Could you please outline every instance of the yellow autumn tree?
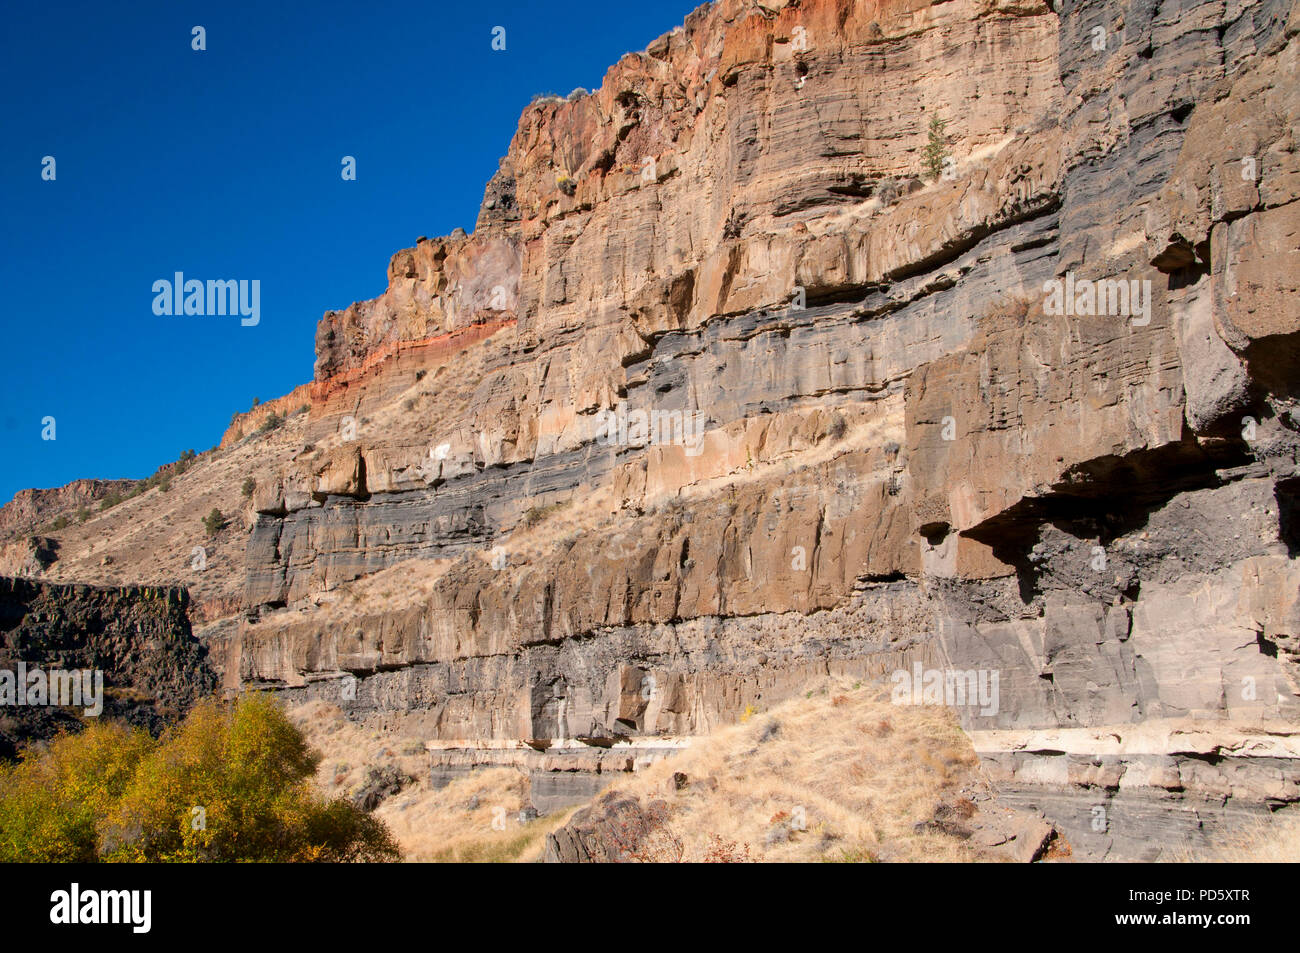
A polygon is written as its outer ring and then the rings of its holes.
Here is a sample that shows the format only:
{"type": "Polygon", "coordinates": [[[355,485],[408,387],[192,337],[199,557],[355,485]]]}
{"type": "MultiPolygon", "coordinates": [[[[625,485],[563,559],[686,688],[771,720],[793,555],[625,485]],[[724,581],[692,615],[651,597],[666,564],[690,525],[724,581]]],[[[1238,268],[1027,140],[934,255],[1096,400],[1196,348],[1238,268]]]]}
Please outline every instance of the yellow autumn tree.
{"type": "Polygon", "coordinates": [[[142,758],[156,745],[147,733],[111,723],[89,720],[84,731],[59,737],[43,751],[29,751],[17,765],[0,766],[0,862],[91,862],[98,859],[99,824],[120,801],[142,758]]]}
{"type": "Polygon", "coordinates": [[[259,695],[246,695],[233,704],[205,700],[155,742],[146,734],[107,724],[91,724],[81,733],[63,736],[0,773],[0,861],[36,860],[218,862],[251,861],[380,861],[400,859],[399,851],[383,823],[345,801],[324,799],[310,784],[319,759],[273,701],[259,695]]]}

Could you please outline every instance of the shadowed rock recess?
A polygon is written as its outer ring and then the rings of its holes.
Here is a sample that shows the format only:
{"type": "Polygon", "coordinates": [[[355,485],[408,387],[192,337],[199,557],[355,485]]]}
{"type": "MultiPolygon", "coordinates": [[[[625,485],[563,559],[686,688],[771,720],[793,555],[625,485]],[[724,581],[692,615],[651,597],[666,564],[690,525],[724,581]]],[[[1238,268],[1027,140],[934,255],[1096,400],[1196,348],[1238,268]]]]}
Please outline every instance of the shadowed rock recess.
{"type": "MultiPolygon", "coordinates": [[[[1083,859],[1157,859],[1211,844],[1223,828],[1300,802],[1300,548],[1297,387],[1300,383],[1300,6],[1285,1],[719,0],[609,70],[599,91],[529,105],[486,193],[474,233],[421,241],[391,258],[386,293],[321,319],[314,381],[234,422],[224,441],[175,482],[171,501],[257,475],[243,518],[248,545],[196,574],[143,555],[115,569],[201,587],[205,640],[226,688],[273,687],[293,701],[326,698],[366,725],[425,738],[436,773],[492,762],[584,771],[627,770],[798,692],[815,677],[937,672],[1001,797],[1046,814],[1083,859]],[[1053,307],[1049,281],[1072,291],[1106,280],[1099,306],[1053,307]],[[926,172],[931,118],[943,119],[943,174],[926,172]],[[635,425],[642,413],[682,422],[672,440],[635,425]],[[302,406],[309,410],[268,434],[265,419],[302,406]],[[631,423],[616,441],[605,438],[609,413],[631,423]],[[998,688],[993,704],[964,694],[979,684],[998,688]]],[[[25,549],[13,558],[40,577],[94,580],[103,547],[86,557],[75,526],[48,566],[25,549]]],[[[155,490],[128,503],[146,521],[155,490]]]]}

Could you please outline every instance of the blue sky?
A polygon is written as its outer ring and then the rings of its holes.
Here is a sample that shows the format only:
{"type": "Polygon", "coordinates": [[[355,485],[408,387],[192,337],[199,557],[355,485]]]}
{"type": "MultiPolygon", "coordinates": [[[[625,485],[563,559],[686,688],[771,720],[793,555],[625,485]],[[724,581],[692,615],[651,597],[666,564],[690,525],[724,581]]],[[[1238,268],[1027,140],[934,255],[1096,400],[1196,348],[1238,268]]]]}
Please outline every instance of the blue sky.
{"type": "Polygon", "coordinates": [[[322,313],[383,293],[390,254],[417,239],[473,227],[484,186],[507,147],[522,109],[536,93],[596,87],[614,61],[682,22],[699,0],[449,3],[320,3],[212,2],[48,3],[8,0],[0,47],[4,105],[0,112],[0,270],[6,333],[0,430],[0,503],[20,488],[57,486],[78,477],[145,477],[189,447],[201,451],[216,445],[233,412],[289,391],[312,377],[314,329],[322,313]],[[237,317],[155,316],[152,284],[179,271],[193,278],[261,280],[261,324],[244,328],[237,317]],[[344,155],[357,158],[356,182],[339,176],[344,155]],[[206,28],[206,51],[191,49],[193,26],[206,28]],[[490,48],[495,26],[506,27],[506,51],[490,48]],[[55,417],[56,440],[42,440],[42,418],[55,417]],[[44,156],[55,158],[55,181],[41,179],[44,156]]]}

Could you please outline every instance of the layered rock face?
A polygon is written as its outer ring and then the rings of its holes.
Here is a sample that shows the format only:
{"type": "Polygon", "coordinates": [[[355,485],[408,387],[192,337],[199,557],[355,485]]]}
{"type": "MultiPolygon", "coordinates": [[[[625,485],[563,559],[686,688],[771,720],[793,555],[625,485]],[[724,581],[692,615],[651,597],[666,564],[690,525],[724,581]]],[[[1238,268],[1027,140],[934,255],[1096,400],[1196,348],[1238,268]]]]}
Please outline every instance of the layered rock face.
{"type": "Polygon", "coordinates": [[[21,748],[34,740],[47,739],[62,730],[78,730],[80,718],[92,708],[88,699],[80,706],[54,707],[49,682],[51,672],[100,672],[103,692],[91,717],[115,718],[157,732],[167,721],[183,714],[200,698],[217,689],[217,677],[208,662],[206,649],[192,634],[188,617],[189,601],[185,589],[144,587],[111,589],[86,586],[64,586],[0,577],[0,670],[11,673],[40,671],[45,684],[37,703],[18,705],[20,694],[26,701],[39,696],[11,688],[0,710],[0,758],[12,759],[21,748]]]}
{"type": "Polygon", "coordinates": [[[902,701],[953,703],[1005,793],[1048,812],[1085,857],[1154,857],[1213,836],[1223,824],[1300,801],[1295,387],[1298,349],[1300,14],[1289,2],[1095,3],[721,0],[611,69],[596,93],[530,106],[487,190],[475,232],[427,242],[393,256],[386,295],[323,318],[306,440],[254,494],[242,623],[210,634],[228,688],[259,684],[341,700],[356,718],[422,732],[439,748],[524,741],[536,746],[699,735],[828,672],[894,680],[902,701]],[[931,176],[924,162],[934,116],[943,121],[931,176]]]}

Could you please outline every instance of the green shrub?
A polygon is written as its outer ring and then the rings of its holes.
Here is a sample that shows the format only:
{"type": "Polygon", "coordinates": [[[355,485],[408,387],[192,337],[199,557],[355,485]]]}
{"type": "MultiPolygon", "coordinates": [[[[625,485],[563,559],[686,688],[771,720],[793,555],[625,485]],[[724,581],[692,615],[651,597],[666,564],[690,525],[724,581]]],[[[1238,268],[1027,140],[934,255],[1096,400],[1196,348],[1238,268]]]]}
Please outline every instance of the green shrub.
{"type": "Polygon", "coordinates": [[[252,497],[256,487],[255,479],[249,475],[244,481],[241,487],[241,494],[244,499],[248,499],[252,497]]]}
{"type": "Polygon", "coordinates": [[[212,536],[216,535],[219,531],[227,525],[227,521],[225,517],[218,508],[214,507],[208,515],[203,518],[203,524],[207,535],[212,536]]]}
{"type": "Polygon", "coordinates": [[[89,722],[81,733],[60,735],[42,750],[29,750],[17,765],[0,766],[0,862],[55,861],[233,862],[238,861],[383,861],[400,859],[400,852],[383,822],[343,801],[323,799],[310,784],[319,759],[280,709],[262,695],[246,695],[232,705],[210,699],[201,703],[156,742],[145,732],[108,722],[89,722]]]}
{"type": "Polygon", "coordinates": [[[946,122],[938,117],[934,116],[930,119],[927,145],[924,151],[924,163],[927,171],[933,180],[938,180],[942,174],[944,166],[944,161],[949,155],[947,147],[947,137],[945,133],[946,122]]]}
{"type": "Polygon", "coordinates": [[[284,419],[273,411],[268,416],[258,430],[258,434],[265,434],[275,430],[284,424],[284,419]]]}

